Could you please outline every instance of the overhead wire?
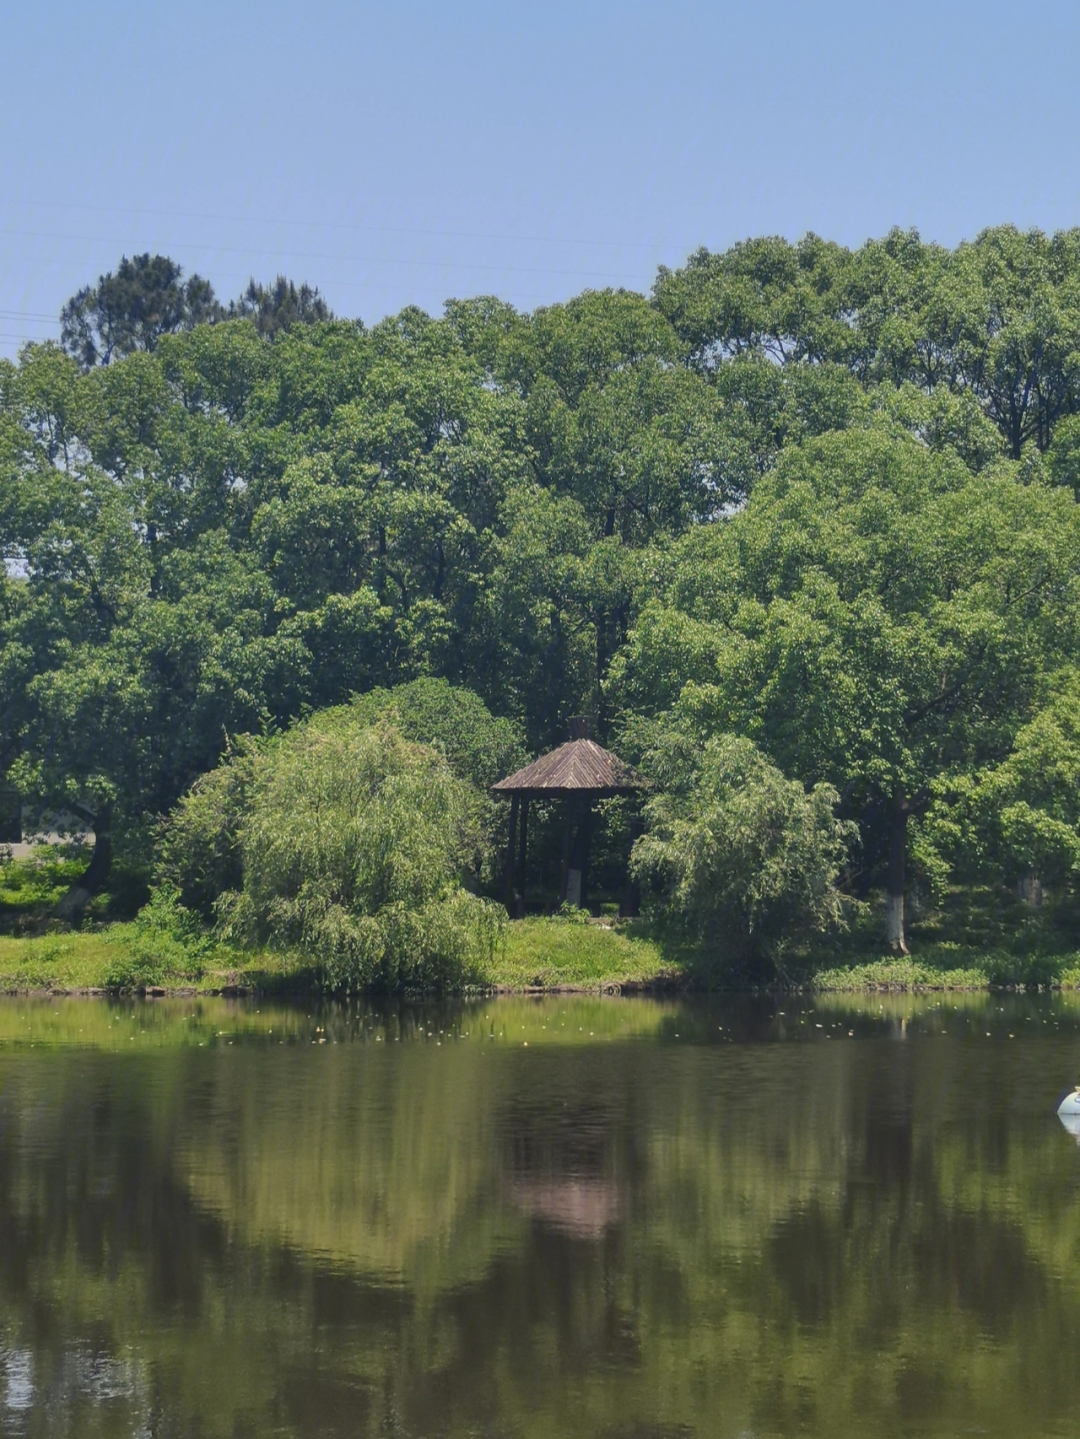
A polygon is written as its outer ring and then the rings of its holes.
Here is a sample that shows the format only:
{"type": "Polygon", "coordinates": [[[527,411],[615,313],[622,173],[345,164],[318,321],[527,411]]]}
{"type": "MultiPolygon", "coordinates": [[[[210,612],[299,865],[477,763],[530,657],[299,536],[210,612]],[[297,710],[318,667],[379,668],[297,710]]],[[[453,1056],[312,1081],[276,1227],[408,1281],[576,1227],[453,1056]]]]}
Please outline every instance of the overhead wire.
{"type": "Polygon", "coordinates": [[[398,227],[358,224],[354,222],[276,217],[269,219],[259,217],[161,209],[75,204],[68,201],[22,201],[23,206],[112,214],[130,214],[156,218],[181,218],[240,224],[305,226],[310,228],[343,229],[372,233],[508,241],[516,243],[533,243],[579,245],[601,245],[612,247],[634,248],[640,241],[553,236],[504,234],[490,232],[454,231],[438,228],[398,227]]]}
{"type": "MultiPolygon", "coordinates": [[[[336,261],[353,264],[398,266],[403,265],[417,268],[473,270],[479,269],[498,270],[504,273],[537,274],[612,280],[614,276],[607,272],[595,272],[584,270],[563,270],[544,267],[525,267],[505,265],[490,265],[480,266],[468,261],[414,260],[398,257],[375,257],[280,249],[261,250],[250,247],[214,245],[214,249],[219,253],[262,255],[266,257],[287,255],[294,258],[336,261]]],[[[5,227],[0,229],[0,236],[56,240],[68,242],[124,245],[124,241],[102,236],[92,237],[26,230],[5,227]]]]}

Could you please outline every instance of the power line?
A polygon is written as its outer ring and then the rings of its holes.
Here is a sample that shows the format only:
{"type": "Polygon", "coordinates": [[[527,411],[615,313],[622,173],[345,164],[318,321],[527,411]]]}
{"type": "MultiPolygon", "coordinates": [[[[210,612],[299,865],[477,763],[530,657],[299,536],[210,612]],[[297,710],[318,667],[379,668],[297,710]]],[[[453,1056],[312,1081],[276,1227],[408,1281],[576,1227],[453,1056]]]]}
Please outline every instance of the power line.
{"type": "MultiPolygon", "coordinates": [[[[287,255],[293,258],[338,261],[353,264],[396,266],[402,265],[415,268],[473,270],[477,269],[512,273],[601,279],[610,281],[615,278],[611,273],[502,265],[477,266],[474,262],[460,261],[416,260],[285,250],[260,250],[247,247],[214,245],[213,249],[220,253],[260,255],[268,257],[287,255]]],[[[71,235],[3,228],[0,235],[12,237],[57,240],[66,242],[125,245],[124,241],[99,236],[71,235]]],[[[206,248],[201,245],[186,245],[180,244],[180,248],[206,248]]]]}
{"type": "Polygon", "coordinates": [[[641,242],[630,240],[591,239],[535,235],[527,236],[486,232],[461,232],[442,229],[406,228],[357,224],[353,222],[291,219],[286,217],[265,218],[214,213],[93,205],[73,205],[64,201],[21,201],[25,206],[97,213],[139,215],[154,218],[181,218],[240,224],[306,226],[310,228],[351,230],[356,232],[395,235],[442,236],[453,238],[498,240],[519,243],[534,243],[574,245],[579,244],[631,248],[641,242]]]}
{"type": "Polygon", "coordinates": [[[33,322],[38,321],[51,323],[55,322],[56,317],[33,312],[26,312],[15,310],[0,309],[0,319],[9,320],[27,320],[33,322]]]}

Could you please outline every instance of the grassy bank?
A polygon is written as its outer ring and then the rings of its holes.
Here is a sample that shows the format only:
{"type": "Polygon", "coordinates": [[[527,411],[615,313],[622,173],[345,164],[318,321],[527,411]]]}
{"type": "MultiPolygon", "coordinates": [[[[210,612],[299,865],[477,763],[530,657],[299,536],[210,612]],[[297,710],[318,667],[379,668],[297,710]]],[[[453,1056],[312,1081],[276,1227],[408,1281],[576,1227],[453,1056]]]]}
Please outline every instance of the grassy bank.
{"type": "MultiPolygon", "coordinates": [[[[148,991],[215,993],[239,990],[281,994],[318,988],[318,977],[306,960],[296,955],[243,951],[201,942],[193,948],[131,924],[116,924],[78,933],[57,933],[34,938],[0,937],[0,992],[148,991]]],[[[641,927],[608,928],[595,924],[536,918],[505,926],[503,941],[491,965],[472,977],[470,988],[509,991],[572,989],[591,991],[725,988],[719,976],[698,970],[641,927]]],[[[979,953],[937,943],[906,959],[860,955],[855,962],[806,958],[787,972],[779,986],[819,992],[973,990],[1002,986],[1080,986],[1080,954],[1027,957],[979,953]]]]}
{"type": "MultiPolygon", "coordinates": [[[[167,937],[155,941],[135,924],[115,924],[95,930],[30,938],[0,937],[0,991],[65,990],[190,990],[204,994],[243,988],[265,992],[311,989],[319,982],[307,959],[297,955],[244,951],[213,945],[200,946],[194,953],[167,937]]],[[[470,987],[517,991],[566,987],[587,990],[665,987],[686,982],[683,969],[666,962],[654,940],[593,925],[534,918],[505,927],[504,940],[490,965],[473,977],[470,987]]]]}

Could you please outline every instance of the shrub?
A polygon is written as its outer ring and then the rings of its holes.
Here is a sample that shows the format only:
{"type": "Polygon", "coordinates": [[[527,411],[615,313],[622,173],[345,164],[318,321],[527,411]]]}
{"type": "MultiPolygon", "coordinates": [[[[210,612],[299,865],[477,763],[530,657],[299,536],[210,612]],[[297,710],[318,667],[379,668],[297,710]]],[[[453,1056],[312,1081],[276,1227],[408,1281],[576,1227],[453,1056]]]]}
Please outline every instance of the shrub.
{"type": "Polygon", "coordinates": [[[752,971],[777,962],[792,943],[808,933],[823,931],[843,920],[843,901],[835,886],[853,828],[835,817],[836,791],[822,784],[807,792],[799,782],[789,780],[748,740],[723,734],[700,745],[679,733],[660,737],[645,758],[645,767],[661,789],[644,807],[647,831],[634,845],[631,864],[637,877],[661,891],[665,911],[710,960],[718,960],[730,970],[752,971]]]}
{"type": "Polygon", "coordinates": [[[215,903],[224,891],[241,888],[242,882],[239,830],[245,811],[258,751],[257,743],[246,738],[228,752],[220,766],[197,779],[162,826],[158,837],[156,871],[160,883],[174,887],[182,904],[208,922],[213,919],[215,903]]]}
{"type": "Polygon", "coordinates": [[[518,725],[491,714],[479,696],[467,688],[454,686],[444,679],[423,678],[389,689],[377,689],[355,699],[348,711],[350,724],[370,724],[383,717],[391,722],[407,740],[433,747],[444,755],[453,775],[469,784],[473,847],[469,862],[470,881],[474,887],[490,886],[501,882],[508,825],[508,806],[491,795],[492,784],[526,764],[527,754],[518,725]]]}
{"type": "MultiPolygon", "coordinates": [[[[422,679],[390,689],[373,690],[351,703],[318,712],[296,729],[348,737],[384,719],[407,740],[438,750],[457,779],[464,782],[469,814],[463,832],[469,834],[471,849],[461,860],[476,883],[495,878],[505,844],[506,806],[495,803],[488,792],[494,781],[525,763],[525,753],[517,728],[509,721],[492,716],[476,693],[439,679],[422,679]]],[[[249,809],[253,781],[267,742],[244,737],[234,742],[218,767],[197,779],[159,829],[156,851],[156,879],[176,887],[183,904],[211,923],[221,894],[244,889],[240,829],[249,809]]]]}
{"type": "Polygon", "coordinates": [[[202,930],[198,916],[182,904],[179,892],[174,885],[163,884],[153,888],[149,901],[139,913],[133,924],[123,952],[113,960],[105,977],[107,987],[127,989],[199,980],[205,972],[205,960],[212,943],[202,930]]]}
{"type": "Polygon", "coordinates": [[[377,689],[356,698],[347,710],[353,723],[365,726],[387,717],[406,739],[435,748],[444,755],[453,773],[485,793],[498,780],[525,764],[527,756],[518,727],[507,719],[493,716],[476,693],[466,688],[452,686],[446,679],[423,678],[389,689],[377,689]]]}

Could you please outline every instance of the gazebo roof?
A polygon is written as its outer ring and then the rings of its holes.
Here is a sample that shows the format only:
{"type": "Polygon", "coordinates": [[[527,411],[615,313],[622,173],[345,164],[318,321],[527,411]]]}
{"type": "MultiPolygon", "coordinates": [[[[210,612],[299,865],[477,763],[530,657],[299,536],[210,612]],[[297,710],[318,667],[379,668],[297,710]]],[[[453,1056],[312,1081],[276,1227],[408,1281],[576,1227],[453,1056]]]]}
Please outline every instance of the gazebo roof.
{"type": "Polygon", "coordinates": [[[599,797],[631,792],[642,787],[642,782],[632,768],[590,739],[579,738],[568,742],[519,771],[495,784],[492,790],[503,795],[554,799],[566,796],[588,794],[599,797]]]}

